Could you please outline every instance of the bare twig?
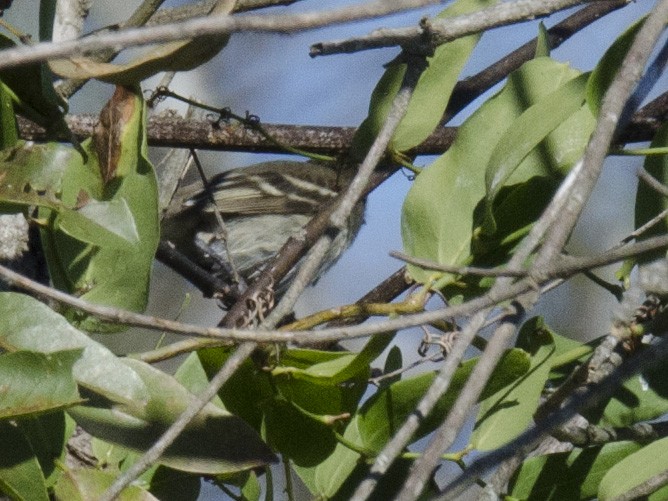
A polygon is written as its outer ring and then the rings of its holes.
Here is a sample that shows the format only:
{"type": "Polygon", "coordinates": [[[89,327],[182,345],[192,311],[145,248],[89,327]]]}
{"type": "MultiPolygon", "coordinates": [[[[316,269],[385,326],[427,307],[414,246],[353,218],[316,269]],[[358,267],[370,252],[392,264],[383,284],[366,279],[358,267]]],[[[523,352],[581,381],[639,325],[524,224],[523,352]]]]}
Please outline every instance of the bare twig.
{"type": "MultiPolygon", "coordinates": [[[[53,300],[102,319],[119,324],[169,332],[177,334],[210,338],[217,343],[228,344],[236,342],[253,341],[259,343],[270,343],[281,342],[302,344],[306,343],[335,341],[363,337],[370,335],[413,327],[418,325],[435,322],[457,316],[464,316],[513,298],[535,288],[536,283],[523,281],[513,285],[502,291],[495,291],[462,304],[450,306],[441,310],[425,312],[372,324],[324,329],[314,332],[269,331],[255,331],[236,329],[205,327],[187,324],[91,303],[31,280],[0,265],[0,280],[13,286],[53,300]]],[[[572,258],[550,269],[544,279],[543,284],[557,277],[566,278],[586,268],[608,264],[668,246],[668,236],[650,238],[592,258],[572,258]]]]}
{"type": "MultiPolygon", "coordinates": [[[[147,133],[149,145],[158,147],[191,148],[212,150],[286,153],[276,143],[287,145],[293,148],[328,155],[338,155],[350,149],[355,127],[342,127],[276,124],[263,124],[263,129],[276,141],[269,141],[258,132],[233,124],[214,127],[210,120],[185,119],[180,117],[152,116],[148,120],[147,133]]],[[[619,138],[619,142],[635,142],[651,140],[661,124],[668,118],[668,92],[636,113],[619,138]]],[[[408,153],[412,155],[425,155],[440,154],[447,150],[455,139],[457,127],[439,127],[420,145],[408,153]]],[[[83,140],[91,136],[98,118],[92,115],[72,115],[65,118],[68,126],[77,139],[83,140]]],[[[52,139],[44,129],[19,116],[19,133],[24,140],[45,141],[52,139]]],[[[69,137],[61,136],[54,139],[68,141],[69,137]]]]}
{"type": "Polygon", "coordinates": [[[164,452],[178,437],[189,423],[217,393],[218,389],[230,378],[255,349],[256,343],[244,343],[228,358],[223,366],[211,380],[206,389],[198,396],[198,400],[189,406],[168,429],[132,466],[122,473],[99,499],[101,501],[113,501],[121,492],[127,486],[137,478],[147,469],[151,467],[161,457],[164,452]]]}
{"type": "Polygon", "coordinates": [[[637,172],[638,177],[650,187],[658,193],[664,197],[668,197],[668,187],[661,183],[645,169],[642,167],[640,167],[637,172]]]}
{"type": "Polygon", "coordinates": [[[631,501],[639,499],[642,499],[656,491],[668,483],[668,470],[665,470],[651,477],[625,493],[612,499],[615,501],[631,501]]]}
{"type": "MultiPolygon", "coordinates": [[[[498,83],[510,73],[535,56],[537,40],[533,39],[478,73],[458,82],[453,91],[444,117],[441,123],[445,124],[460,111],[494,85],[498,83]]],[[[581,30],[607,14],[628,4],[628,0],[618,0],[616,1],[594,2],[578,11],[559,23],[548,29],[549,44],[551,49],[559,47],[562,43],[581,30]]]]}
{"type": "Polygon", "coordinates": [[[413,257],[403,253],[395,251],[391,251],[389,255],[410,264],[416,265],[428,270],[441,271],[448,273],[460,275],[474,275],[494,277],[506,276],[517,277],[522,277],[527,275],[527,270],[513,270],[502,268],[486,268],[467,266],[459,266],[440,264],[430,260],[413,257]]]}
{"type": "Polygon", "coordinates": [[[549,15],[555,12],[584,3],[585,0],[517,0],[513,2],[501,3],[473,13],[447,18],[422,19],[421,26],[395,29],[379,29],[366,36],[341,41],[316,43],[311,48],[310,53],[311,57],[354,52],[384,47],[400,46],[428,54],[437,46],[462,37],[496,27],[504,26],[522,21],[532,20],[537,17],[549,15]]]}
{"type": "Polygon", "coordinates": [[[360,4],[324,12],[318,11],[282,15],[212,16],[165,25],[125,30],[112,33],[103,33],[71,41],[56,43],[43,42],[30,47],[21,47],[0,51],[0,69],[9,68],[47,60],[85,54],[109,48],[128,47],[232,33],[248,31],[280,33],[294,33],[331,25],[372,18],[376,18],[433,4],[437,0],[399,0],[392,2],[377,0],[364,4],[360,4]]]}

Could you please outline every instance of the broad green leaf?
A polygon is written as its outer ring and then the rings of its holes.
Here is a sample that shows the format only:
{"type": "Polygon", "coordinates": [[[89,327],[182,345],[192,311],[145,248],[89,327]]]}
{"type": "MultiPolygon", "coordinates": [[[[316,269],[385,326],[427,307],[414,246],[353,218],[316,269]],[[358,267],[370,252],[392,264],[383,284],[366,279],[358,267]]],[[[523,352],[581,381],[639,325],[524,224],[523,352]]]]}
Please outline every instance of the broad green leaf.
{"type": "MultiPolygon", "coordinates": [[[[179,367],[173,377],[191,393],[197,395],[204,391],[209,384],[209,380],[200,360],[196,353],[191,353],[179,367]]],[[[224,410],[224,405],[217,395],[210,401],[224,410]]]]}
{"type": "MultiPolygon", "coordinates": [[[[406,458],[398,457],[389,468],[387,472],[380,477],[376,486],[370,499],[379,500],[385,500],[396,499],[411,471],[411,468],[414,464],[414,460],[406,458]]],[[[351,499],[354,492],[361,482],[369,475],[370,465],[362,462],[358,462],[355,469],[348,477],[345,482],[332,498],[332,501],[347,501],[351,499]]],[[[440,493],[439,485],[431,477],[418,499],[423,500],[428,500],[437,499],[440,493]]]]}
{"type": "Polygon", "coordinates": [[[654,476],[668,469],[668,454],[665,453],[668,446],[668,438],[664,437],[653,442],[627,456],[610,468],[601,481],[598,491],[598,498],[602,501],[615,499],[635,487],[654,476]]]}
{"type": "MultiPolygon", "coordinates": [[[[51,228],[43,230],[43,242],[52,279],[57,287],[78,295],[90,302],[142,312],[146,307],[150,275],[159,238],[157,181],[147,155],[144,103],[139,89],[118,88],[103,111],[93,140],[82,144],[88,155],[88,164],[68,164],[60,174],[58,181],[62,187],[60,198],[65,205],[79,208],[78,213],[108,228],[107,232],[126,243],[120,247],[113,240],[103,240],[89,245],[90,235],[65,216],[60,217],[47,209],[41,215],[52,222],[51,228]]],[[[118,327],[85,315],[72,315],[72,319],[85,330],[118,330],[118,327]]]]}
{"type": "MultiPolygon", "coordinates": [[[[109,472],[86,468],[74,470],[67,470],[55,486],[55,496],[58,501],[89,501],[95,499],[99,499],[103,494],[113,483],[117,476],[114,472],[109,472]]],[[[130,485],[124,489],[116,499],[119,501],[159,501],[158,499],[142,488],[136,485],[130,485]]]]}
{"type": "MultiPolygon", "coordinates": [[[[4,86],[4,92],[11,96],[14,108],[27,118],[44,127],[49,131],[70,133],[63,117],[67,110],[67,103],[55,90],[53,84],[53,76],[45,63],[37,63],[0,70],[0,86],[4,86]]],[[[7,49],[15,47],[15,42],[0,33],[0,49],[7,49]]]]}
{"type": "MultiPolygon", "coordinates": [[[[20,143],[16,147],[0,153],[0,201],[27,206],[38,206],[45,221],[51,223],[41,233],[53,281],[60,288],[75,293],[90,292],[84,296],[91,301],[95,295],[93,284],[116,296],[107,298],[107,304],[138,310],[144,308],[154,248],[158,239],[157,209],[151,222],[151,193],[155,191],[155,181],[150,179],[152,173],[146,172],[126,177],[123,185],[136,184],[136,192],[131,198],[121,191],[111,200],[106,202],[94,202],[103,197],[102,179],[94,156],[90,154],[88,163],[84,164],[80,154],[71,147],[54,143],[43,145],[20,143]],[[105,285],[110,281],[119,286],[117,290],[105,285]],[[82,201],[90,198],[91,209],[82,201]]],[[[91,149],[88,141],[83,147],[91,149]]]]}
{"type": "MultiPolygon", "coordinates": [[[[275,398],[275,392],[270,375],[260,370],[250,361],[246,361],[240,367],[228,380],[226,384],[219,390],[218,394],[227,410],[241,417],[256,430],[260,431],[262,427],[264,409],[275,398]]],[[[198,355],[208,378],[213,377],[220,369],[228,358],[230,351],[224,348],[216,349],[206,349],[198,351],[198,355]]]]}
{"type": "Polygon", "coordinates": [[[46,484],[38,459],[31,450],[31,446],[19,428],[3,420],[0,424],[0,449],[2,453],[0,461],[0,491],[15,500],[26,501],[48,501],[49,497],[47,493],[46,484]]]}
{"type": "MultiPolygon", "coordinates": [[[[343,445],[338,443],[329,456],[318,464],[311,467],[307,467],[296,465],[294,469],[313,495],[327,499],[332,497],[355,469],[360,459],[360,454],[343,445]]],[[[359,444],[363,443],[358,427],[359,421],[356,415],[347,426],[342,436],[352,444],[359,444]]]]}
{"type": "Polygon", "coordinates": [[[252,501],[259,501],[261,493],[261,486],[259,480],[257,476],[254,472],[250,472],[247,480],[244,484],[241,489],[241,493],[245,500],[252,501]]]}
{"type": "Polygon", "coordinates": [[[57,0],[40,0],[39,17],[39,41],[50,41],[52,38],[53,25],[55,16],[56,4],[57,0]]]}
{"type": "Polygon", "coordinates": [[[599,410],[591,410],[582,414],[596,424],[621,427],[628,426],[633,424],[658,418],[668,412],[668,382],[665,377],[668,366],[668,361],[664,361],[654,368],[639,375],[634,375],[619,388],[605,406],[601,415],[599,410]]]}
{"type": "MultiPolygon", "coordinates": [[[[148,478],[144,475],[140,480],[149,482],[148,490],[151,494],[161,501],[198,501],[202,483],[202,479],[198,476],[176,470],[160,465],[154,471],[148,478]]],[[[254,476],[252,472],[248,473],[254,476]]]]}
{"type": "Polygon", "coordinates": [[[65,446],[75,429],[75,423],[63,412],[54,412],[45,415],[17,420],[16,425],[22,432],[25,438],[30,443],[30,448],[39,462],[43,474],[46,478],[46,486],[50,489],[62,472],[57,466],[64,463],[67,453],[65,446]]]}
{"type": "MultiPolygon", "coordinates": [[[[414,410],[416,406],[436,377],[436,373],[430,372],[399,381],[381,390],[363,404],[359,412],[359,431],[365,447],[378,452],[414,410]]],[[[521,349],[512,349],[505,354],[494,371],[481,397],[482,401],[501,389],[514,383],[529,370],[530,356],[521,349]]],[[[414,437],[414,441],[434,430],[451,408],[475,366],[477,359],[470,359],[463,363],[455,373],[448,390],[441,398],[431,413],[425,419],[414,437]]]]}
{"type": "MultiPolygon", "coordinates": [[[[49,64],[53,72],[62,77],[83,80],[93,78],[112,83],[124,85],[133,85],[160,72],[167,71],[186,71],[194,69],[211,59],[226,46],[230,35],[212,35],[207,37],[182,41],[163,43],[138,56],[129,63],[122,64],[104,63],[88,57],[73,57],[66,59],[51,60],[49,64]]],[[[218,0],[211,8],[209,15],[225,15],[231,12],[235,4],[235,0],[218,0]]]]}
{"type": "MultiPolygon", "coordinates": [[[[402,368],[403,364],[401,349],[395,345],[390,350],[387,356],[383,372],[385,376],[402,368]]],[[[402,379],[401,378],[401,373],[395,374],[395,376],[382,380],[380,384],[382,388],[402,379]]]]}
{"type": "MultiPolygon", "coordinates": [[[[68,235],[82,242],[98,245],[114,245],[113,237],[109,238],[108,233],[101,233],[98,227],[94,228],[95,232],[91,234],[90,220],[122,240],[123,244],[139,245],[140,239],[133,215],[125,199],[120,198],[109,201],[92,201],[86,204],[76,211],[64,211],[59,214],[58,227],[68,235]],[[105,240],[98,239],[100,234],[104,234],[105,240]],[[85,226],[81,226],[80,221],[84,221],[85,226]],[[75,215],[80,217],[74,218],[75,215]]],[[[116,246],[120,246],[118,241],[116,246]]]]}
{"type": "Polygon", "coordinates": [[[336,448],[336,441],[332,427],[307,415],[291,402],[280,399],[276,399],[266,406],[263,423],[267,442],[271,447],[287,457],[296,465],[303,466],[314,466],[322,462],[336,448]]]}
{"type": "MultiPolygon", "coordinates": [[[[406,113],[394,134],[390,147],[397,151],[406,151],[418,145],[428,137],[440,122],[457,79],[463,67],[481,36],[476,33],[439,46],[431,57],[427,58],[428,68],[423,72],[415,89],[406,113]]],[[[369,107],[369,114],[356,133],[353,142],[352,152],[355,157],[363,157],[378,133],[388,114],[393,100],[401,85],[408,65],[400,57],[388,64],[386,71],[374,90],[369,107]]],[[[440,19],[456,16],[485,8],[495,3],[495,0],[459,0],[454,2],[436,17],[440,19]]]]}
{"type": "MultiPolygon", "coordinates": [[[[453,146],[420,174],[406,197],[402,213],[402,235],[405,251],[410,255],[449,265],[475,264],[496,265],[505,262],[515,240],[526,230],[525,211],[516,209],[529,206],[537,214],[549,200],[555,184],[581,156],[595,122],[585,105],[573,113],[555,129],[552,123],[546,128],[553,131],[522,160],[498,191],[493,203],[498,204],[493,213],[499,229],[494,235],[483,235],[479,227],[484,220],[485,172],[495,151],[503,151],[501,143],[517,120],[526,121],[526,111],[546,98],[580,75],[577,71],[547,58],[539,58],[530,61],[511,74],[504,88],[480,107],[460,128],[453,146]],[[490,254],[490,245],[478,242],[483,238],[496,242],[506,242],[507,247],[502,253],[490,254]],[[526,184],[541,179],[542,186],[539,198],[526,184]],[[518,223],[510,224],[501,231],[499,220],[518,223]]],[[[418,282],[427,283],[437,280],[439,288],[456,283],[457,277],[409,265],[409,272],[418,282]]],[[[536,130],[544,119],[550,123],[550,117],[537,116],[536,130]]]]}
{"type": "Polygon", "coordinates": [[[623,61],[635,38],[635,36],[644,23],[645,16],[635,22],[621,35],[617,38],[609,48],[593,70],[587,83],[586,95],[588,104],[592,113],[597,116],[604,96],[620,68],[623,61]]]}
{"type": "MultiPolygon", "coordinates": [[[[638,184],[635,203],[635,225],[636,229],[644,225],[668,208],[668,200],[654,189],[641,180],[638,184]]],[[[644,169],[661,183],[668,183],[668,156],[648,156],[644,162],[644,169]]],[[[651,146],[656,147],[668,146],[668,121],[660,127],[654,137],[651,146]]],[[[653,226],[641,235],[639,239],[643,239],[664,234],[668,231],[668,220],[664,219],[663,221],[653,226]]],[[[665,250],[659,250],[632,261],[627,265],[630,274],[631,264],[649,262],[665,255],[665,250]]]]}
{"type": "MultiPolygon", "coordinates": [[[[220,390],[219,394],[226,408],[243,418],[262,434],[272,447],[289,457],[296,465],[313,466],[328,456],[336,445],[334,431],[337,424],[343,422],[346,415],[354,413],[366,388],[369,369],[367,365],[351,379],[347,379],[344,384],[337,383],[338,378],[322,377],[295,377],[291,369],[306,370],[310,364],[314,366],[341,358],[338,354],[334,354],[312,350],[289,350],[281,356],[283,371],[263,371],[250,362],[245,363],[220,390]],[[317,448],[312,447],[314,443],[320,444],[317,448]]],[[[218,371],[227,358],[227,350],[202,350],[198,353],[209,378],[218,371]]]]}
{"type": "MultiPolygon", "coordinates": [[[[143,451],[149,448],[186,409],[190,405],[194,405],[196,398],[172,377],[140,361],[123,358],[122,362],[138,374],[146,386],[148,397],[146,403],[129,403],[112,405],[108,402],[92,398],[89,404],[74,408],[68,411],[84,429],[93,435],[109,442],[115,443],[134,451],[143,451]]],[[[188,472],[213,475],[240,471],[266,465],[274,460],[273,454],[245,422],[210,403],[189,424],[184,431],[160,459],[162,464],[188,472]]]]}
{"type": "Polygon", "coordinates": [[[308,352],[312,353],[316,350],[288,350],[282,358],[283,365],[277,367],[272,371],[272,375],[288,374],[295,378],[303,379],[318,384],[336,385],[350,379],[359,377],[362,373],[369,374],[371,362],[379,356],[392,341],[394,336],[385,334],[371,337],[361,351],[357,353],[338,353],[322,352],[329,359],[306,366],[291,367],[291,360],[296,355],[304,356],[308,352]]]}
{"type": "Polygon", "coordinates": [[[0,152],[0,201],[25,207],[35,206],[51,211],[54,215],[52,226],[83,242],[101,246],[120,248],[127,251],[129,247],[136,239],[136,232],[132,232],[135,225],[131,214],[119,207],[109,206],[109,216],[99,209],[100,202],[92,202],[99,208],[95,210],[87,209],[87,205],[77,208],[77,198],[81,192],[99,196],[101,182],[89,165],[85,165],[80,155],[74,148],[56,143],[38,144],[20,141],[12,148],[0,152]],[[71,197],[75,200],[70,204],[63,203],[60,197],[63,187],[63,178],[68,170],[75,171],[76,187],[81,190],[71,197]]]}
{"type": "Polygon", "coordinates": [[[511,480],[509,486],[509,492],[514,498],[532,501],[588,500],[596,497],[602,479],[611,468],[625,457],[641,449],[642,445],[631,442],[616,442],[600,447],[592,447],[585,449],[576,448],[572,452],[558,453],[533,457],[525,461],[511,480]]]}
{"type": "Polygon", "coordinates": [[[16,116],[13,107],[11,94],[6,89],[5,85],[0,82],[0,150],[12,147],[16,144],[19,139],[18,132],[18,128],[16,120],[16,116]]]}
{"type": "Polygon", "coordinates": [[[70,350],[46,354],[33,352],[22,351],[0,355],[0,381],[2,381],[2,399],[0,399],[0,419],[16,418],[24,416],[34,416],[63,409],[82,403],[72,374],[73,365],[81,355],[81,350],[70,350]]]}
{"type": "MultiPolygon", "coordinates": [[[[584,74],[567,82],[529,107],[513,121],[500,138],[490,156],[485,173],[486,195],[486,213],[482,227],[483,233],[492,234],[497,230],[493,210],[493,203],[500,190],[519,167],[524,159],[554,130],[561,125],[572,115],[581,108],[584,98],[584,88],[588,76],[584,74]]],[[[536,175],[548,177],[559,173],[558,158],[549,152],[549,142],[544,146],[548,150],[545,154],[545,161],[536,165],[540,171],[523,173],[527,179],[536,175]]]]}
{"type": "Polygon", "coordinates": [[[0,347],[7,351],[31,351],[47,354],[68,350],[83,350],[81,357],[76,360],[72,369],[75,379],[80,386],[95,392],[114,402],[143,403],[147,401],[147,390],[143,381],[133,370],[124,364],[110,351],[102,345],[94,341],[68,323],[63,317],[32,297],[17,293],[5,292],[0,294],[0,316],[3,320],[0,324],[0,347]]]}
{"type": "MultiPolygon", "coordinates": [[[[9,351],[28,350],[46,353],[77,349],[84,351],[73,367],[74,376],[88,400],[85,404],[70,408],[68,412],[86,431],[104,440],[135,450],[141,451],[151,446],[166,429],[196,398],[172,377],[139,361],[117,358],[108,350],[68,324],[63,317],[50,310],[47,306],[28,296],[14,293],[0,293],[0,347],[9,351]]],[[[215,474],[238,471],[265,465],[273,459],[273,455],[250,427],[240,419],[210,403],[190,424],[182,435],[162,459],[163,463],[176,468],[204,474],[215,474]]]]}
{"type": "Polygon", "coordinates": [[[544,57],[550,57],[550,47],[549,34],[542,21],[539,24],[537,40],[536,45],[535,58],[544,57]]]}
{"type": "Polygon", "coordinates": [[[550,372],[552,358],[557,354],[551,333],[544,327],[540,319],[535,318],[523,324],[516,346],[522,349],[530,355],[531,365],[527,374],[510,387],[503,389],[481,402],[473,434],[470,441],[475,448],[481,450],[492,450],[504,445],[518,436],[530,426],[533,421],[533,415],[540,402],[540,396],[550,372]]]}

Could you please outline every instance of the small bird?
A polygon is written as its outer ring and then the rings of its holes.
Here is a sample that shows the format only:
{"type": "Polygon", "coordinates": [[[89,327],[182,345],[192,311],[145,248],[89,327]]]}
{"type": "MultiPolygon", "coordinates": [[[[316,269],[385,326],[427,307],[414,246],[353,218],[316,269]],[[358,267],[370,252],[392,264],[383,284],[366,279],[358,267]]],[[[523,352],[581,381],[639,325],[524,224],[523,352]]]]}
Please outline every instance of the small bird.
{"type": "MultiPolygon", "coordinates": [[[[227,283],[234,284],[237,280],[249,283],[258,275],[268,261],[272,259],[291,236],[297,235],[310,220],[325,204],[334,199],[347,184],[350,177],[349,172],[340,172],[328,164],[312,162],[274,161],[222,172],[210,180],[208,187],[203,189],[201,182],[180,188],[165,213],[162,225],[162,237],[174,244],[179,251],[227,283]],[[224,224],[219,223],[219,214],[224,224]],[[214,199],[218,213],[214,208],[214,199]]],[[[349,218],[347,227],[336,235],[316,277],[321,276],[353,241],[363,223],[365,204],[363,199],[355,207],[349,218]]],[[[294,269],[274,288],[277,294],[284,292],[294,276],[294,269]]]]}

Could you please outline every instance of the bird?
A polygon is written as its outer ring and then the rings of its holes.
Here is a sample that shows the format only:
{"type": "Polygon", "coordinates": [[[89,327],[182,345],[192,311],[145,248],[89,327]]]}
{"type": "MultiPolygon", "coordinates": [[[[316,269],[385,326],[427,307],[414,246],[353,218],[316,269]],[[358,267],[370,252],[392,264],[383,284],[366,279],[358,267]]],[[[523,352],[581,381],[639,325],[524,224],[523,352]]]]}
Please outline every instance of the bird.
{"type": "MultiPolygon", "coordinates": [[[[161,226],[161,238],[167,240],[181,253],[227,284],[244,286],[255,279],[291,236],[296,236],[321,208],[336,198],[347,185],[352,174],[350,169],[337,169],[336,164],[320,162],[271,161],[225,171],[215,176],[203,188],[202,181],[179,188],[165,212],[161,226]]],[[[356,204],[345,226],[334,238],[313,281],[333,265],[354,240],[363,224],[366,200],[362,199],[356,204]]],[[[285,291],[295,276],[296,266],[273,289],[278,296],[285,291]]]]}

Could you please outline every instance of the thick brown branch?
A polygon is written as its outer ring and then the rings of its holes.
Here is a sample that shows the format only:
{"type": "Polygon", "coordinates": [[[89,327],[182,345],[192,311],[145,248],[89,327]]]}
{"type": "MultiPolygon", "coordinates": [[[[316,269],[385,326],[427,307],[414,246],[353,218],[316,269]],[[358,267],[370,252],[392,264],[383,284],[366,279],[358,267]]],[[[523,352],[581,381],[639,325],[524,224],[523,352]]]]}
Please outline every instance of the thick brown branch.
{"type": "MultiPolygon", "coordinates": [[[[240,151],[276,153],[286,152],[257,132],[236,124],[222,125],[216,128],[209,120],[190,120],[178,117],[155,116],[150,119],[148,125],[148,140],[150,146],[165,147],[192,148],[225,151],[240,151]]],[[[278,142],[287,146],[321,154],[338,155],[348,150],[355,130],[353,127],[342,127],[276,124],[262,124],[265,131],[278,142]]],[[[651,140],[658,127],[668,118],[668,92],[637,112],[619,139],[624,142],[637,142],[651,140]]],[[[447,150],[454,140],[457,128],[445,127],[438,129],[410,153],[416,155],[426,155],[439,154],[447,150]]],[[[67,122],[75,137],[81,140],[91,136],[98,117],[91,115],[73,115],[66,118],[67,122]]],[[[49,139],[44,129],[25,119],[19,119],[20,134],[23,139],[37,141],[45,141],[49,139]]],[[[67,137],[58,137],[59,140],[68,141],[67,137]]]]}

